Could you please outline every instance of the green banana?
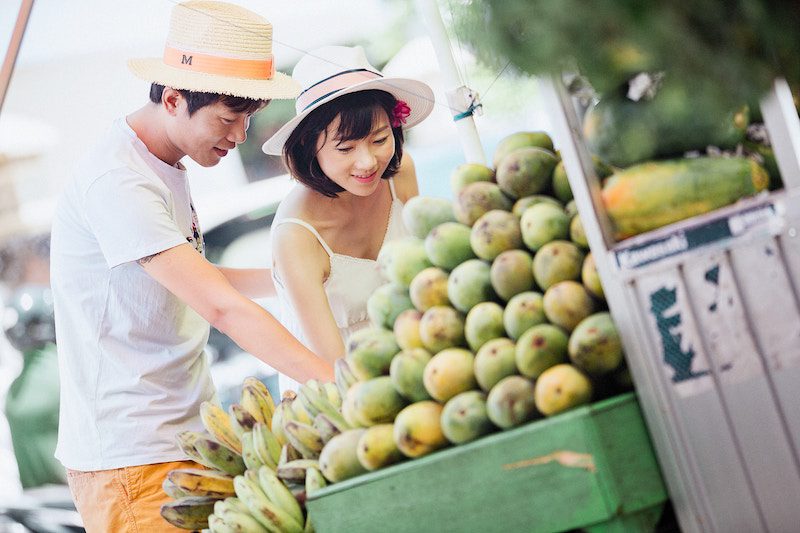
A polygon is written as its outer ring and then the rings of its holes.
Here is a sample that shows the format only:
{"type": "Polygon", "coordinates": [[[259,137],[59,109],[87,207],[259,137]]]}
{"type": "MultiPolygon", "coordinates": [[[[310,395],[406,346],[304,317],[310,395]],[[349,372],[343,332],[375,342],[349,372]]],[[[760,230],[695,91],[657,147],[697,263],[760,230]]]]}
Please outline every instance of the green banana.
{"type": "Polygon", "coordinates": [[[190,530],[200,530],[208,527],[208,517],[213,513],[213,509],[216,499],[209,497],[188,496],[183,498],[165,503],[161,506],[160,511],[161,516],[168,522],[178,528],[190,530]]]}
{"type": "Polygon", "coordinates": [[[306,495],[310,496],[319,490],[327,486],[327,482],[319,469],[313,467],[309,467],[306,469],[305,486],[306,495]]]}
{"type": "Polygon", "coordinates": [[[297,459],[279,466],[276,472],[278,477],[288,483],[294,483],[305,484],[306,470],[309,468],[315,468],[319,469],[319,463],[317,460],[307,459],[297,459]]]}
{"type": "Polygon", "coordinates": [[[309,415],[313,419],[320,411],[310,397],[316,394],[318,394],[306,384],[303,384],[299,389],[297,398],[295,402],[299,401],[302,404],[303,408],[309,415]]]}
{"type": "MultiPolygon", "coordinates": [[[[214,507],[214,514],[224,522],[225,526],[238,533],[266,533],[269,531],[261,525],[251,514],[246,505],[237,498],[232,497],[222,501],[218,501],[214,507]]],[[[212,525],[211,517],[209,517],[209,525],[212,525]]]]}
{"type": "MultiPolygon", "coordinates": [[[[346,422],[338,407],[334,406],[329,400],[324,390],[311,387],[307,388],[301,387],[300,397],[305,404],[306,402],[312,405],[317,414],[320,413],[327,415],[329,419],[337,425],[341,431],[352,428],[346,422]]],[[[307,412],[313,412],[310,408],[307,412]]]]}
{"type": "Polygon", "coordinates": [[[281,451],[280,458],[279,456],[278,466],[294,460],[301,459],[302,457],[298,451],[291,445],[291,444],[287,443],[282,446],[281,451]]]}
{"type": "Polygon", "coordinates": [[[303,527],[291,515],[269,500],[261,488],[256,475],[254,471],[247,471],[245,475],[234,478],[234,485],[238,498],[247,505],[250,512],[261,525],[271,531],[276,531],[288,533],[302,533],[303,527]]]}
{"type": "Polygon", "coordinates": [[[220,515],[227,511],[230,511],[242,513],[247,513],[249,512],[245,504],[235,496],[231,496],[222,500],[217,501],[214,506],[214,513],[220,515]]]}
{"type": "Polygon", "coordinates": [[[341,408],[342,396],[339,390],[334,382],[327,382],[322,385],[323,390],[325,393],[329,402],[337,409],[341,408]]]}
{"type": "Polygon", "coordinates": [[[252,427],[257,420],[243,407],[239,404],[232,404],[229,408],[229,413],[234,431],[235,431],[240,438],[244,432],[252,430],[252,427]]]}
{"type": "Polygon", "coordinates": [[[234,495],[233,481],[232,477],[220,472],[210,470],[190,468],[183,468],[181,469],[175,469],[167,473],[167,479],[181,490],[193,496],[211,497],[218,499],[234,495]]]}
{"type": "Polygon", "coordinates": [[[313,426],[318,432],[323,443],[327,443],[332,437],[342,432],[324,413],[320,413],[315,417],[313,426]]]}
{"type": "Polygon", "coordinates": [[[358,381],[351,369],[345,358],[340,358],[335,361],[334,366],[335,383],[342,399],[344,398],[348,389],[358,381]]]}
{"type": "Polygon", "coordinates": [[[193,444],[200,438],[204,438],[207,436],[202,433],[191,431],[181,431],[176,436],[176,441],[180,449],[192,460],[200,464],[209,468],[215,468],[213,464],[208,463],[199,453],[193,444]]]}
{"type": "Polygon", "coordinates": [[[310,514],[306,517],[305,527],[304,528],[304,533],[315,533],[315,530],[313,524],[312,525],[310,514]]]}
{"type": "Polygon", "coordinates": [[[242,450],[242,457],[247,469],[256,469],[264,464],[261,460],[255,449],[253,432],[249,431],[241,434],[242,450]]]}
{"type": "Polygon", "coordinates": [[[289,413],[290,409],[288,404],[286,401],[282,401],[276,408],[271,419],[271,430],[282,446],[288,442],[283,427],[284,420],[293,418],[293,414],[289,413]]]}
{"type": "Polygon", "coordinates": [[[295,421],[306,424],[311,424],[313,420],[313,417],[309,411],[304,407],[302,400],[298,400],[297,398],[289,403],[291,410],[294,416],[292,417],[295,421]]]}
{"type": "Polygon", "coordinates": [[[324,445],[319,433],[313,426],[293,421],[284,422],[284,429],[289,440],[293,447],[297,449],[305,459],[317,459],[324,445]]]}
{"type": "Polygon", "coordinates": [[[212,439],[201,437],[195,441],[194,446],[197,451],[204,460],[218,470],[234,476],[242,473],[247,469],[241,455],[231,450],[222,444],[212,439]]]}
{"type": "Polygon", "coordinates": [[[208,401],[203,401],[200,407],[200,415],[204,426],[215,439],[237,453],[241,454],[241,443],[232,426],[231,420],[226,412],[218,405],[208,401]]]}
{"type": "Polygon", "coordinates": [[[221,517],[216,514],[211,514],[208,518],[208,530],[212,533],[236,533],[236,530],[226,523],[221,517]]]}
{"type": "Polygon", "coordinates": [[[166,495],[173,499],[179,499],[190,494],[179,487],[166,476],[162,484],[162,488],[166,495]]]}
{"type": "Polygon", "coordinates": [[[303,511],[299,503],[292,493],[273,471],[263,466],[258,472],[259,483],[266,496],[274,503],[286,511],[299,523],[303,524],[303,511]]]}
{"type": "Polygon", "coordinates": [[[254,426],[253,437],[254,449],[263,463],[274,470],[280,457],[280,445],[273,433],[265,424],[258,423],[254,426]]]}

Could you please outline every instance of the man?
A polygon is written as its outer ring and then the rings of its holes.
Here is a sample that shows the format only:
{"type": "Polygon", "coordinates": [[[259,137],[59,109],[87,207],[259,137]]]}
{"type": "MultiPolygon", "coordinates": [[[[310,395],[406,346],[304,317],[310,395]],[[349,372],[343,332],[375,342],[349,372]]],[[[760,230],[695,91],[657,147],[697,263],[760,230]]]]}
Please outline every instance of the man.
{"type": "Polygon", "coordinates": [[[129,61],[132,72],[152,84],[149,104],[115,123],[103,141],[90,153],[62,195],[53,226],[51,268],[61,380],[61,409],[57,457],[65,466],[75,502],[89,532],[173,531],[159,515],[159,506],[167,500],[160,486],[168,470],[189,465],[173,441],[178,430],[200,429],[199,405],[216,397],[203,351],[211,324],[272,367],[299,380],[333,380],[332,365],[315,356],[248,297],[259,297],[275,290],[264,270],[219,269],[204,259],[202,238],[181,159],[186,155],[203,166],[212,166],[245,139],[250,116],[274,98],[294,98],[299,90],[289,77],[274,71],[270,23],[250,11],[223,2],[193,1],[175,6],[163,58],[129,61]]]}

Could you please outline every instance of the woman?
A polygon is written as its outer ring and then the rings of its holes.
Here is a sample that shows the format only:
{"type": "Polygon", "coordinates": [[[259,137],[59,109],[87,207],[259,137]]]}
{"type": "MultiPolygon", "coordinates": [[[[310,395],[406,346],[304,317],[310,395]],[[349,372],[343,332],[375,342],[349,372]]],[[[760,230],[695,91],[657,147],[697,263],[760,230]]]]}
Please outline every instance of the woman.
{"type": "MultiPolygon", "coordinates": [[[[387,78],[368,63],[361,48],[331,46],[316,50],[302,57],[292,75],[304,87],[296,103],[297,115],[263,145],[266,154],[282,155],[291,175],[304,186],[293,189],[278,209],[272,231],[273,276],[282,308],[282,320],[285,326],[319,356],[331,362],[344,355],[347,337],[368,324],[366,301],[373,291],[384,282],[376,262],[377,254],[384,243],[407,235],[401,220],[402,203],[419,192],[412,160],[403,154],[403,128],[411,127],[425,118],[433,107],[433,95],[429,86],[415,80],[387,78]]],[[[281,375],[281,389],[296,388],[296,383],[281,375]]]]}

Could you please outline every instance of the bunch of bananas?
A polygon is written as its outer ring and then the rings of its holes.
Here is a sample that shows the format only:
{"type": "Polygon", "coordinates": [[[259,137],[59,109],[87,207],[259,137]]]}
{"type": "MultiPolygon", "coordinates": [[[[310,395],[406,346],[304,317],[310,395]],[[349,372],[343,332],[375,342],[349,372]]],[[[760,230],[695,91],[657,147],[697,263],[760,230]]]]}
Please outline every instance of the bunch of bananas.
{"type": "Polygon", "coordinates": [[[340,383],[321,383],[310,379],[297,393],[287,390],[277,407],[263,382],[250,376],[244,381],[240,402],[230,406],[228,414],[216,404],[206,402],[201,405],[201,418],[206,432],[181,431],[177,436],[178,445],[187,456],[206,468],[184,468],[171,471],[164,480],[163,489],[174,500],[163,505],[161,515],[176,527],[192,530],[207,529],[215,533],[278,531],[311,532],[313,528],[304,508],[306,495],[325,486],[327,482],[319,468],[318,458],[324,444],[336,435],[351,428],[340,413],[341,402],[340,383]]]}

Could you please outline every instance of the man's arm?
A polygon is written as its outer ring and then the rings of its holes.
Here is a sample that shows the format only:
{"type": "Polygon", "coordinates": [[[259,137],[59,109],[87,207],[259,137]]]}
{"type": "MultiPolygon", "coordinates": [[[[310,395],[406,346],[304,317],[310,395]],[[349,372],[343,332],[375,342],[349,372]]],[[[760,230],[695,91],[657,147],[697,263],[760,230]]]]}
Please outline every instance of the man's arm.
{"type": "Polygon", "coordinates": [[[230,268],[217,266],[218,269],[232,286],[238,291],[249,298],[271,298],[277,296],[273,282],[271,269],[258,269],[230,268]]]}
{"type": "Polygon", "coordinates": [[[318,357],[295,338],[268,312],[236,290],[217,267],[211,264],[187,243],[139,260],[140,264],[148,274],[197,312],[212,325],[230,337],[244,350],[254,355],[278,371],[300,382],[313,378],[324,381],[334,381],[332,364],[318,357]]]}

